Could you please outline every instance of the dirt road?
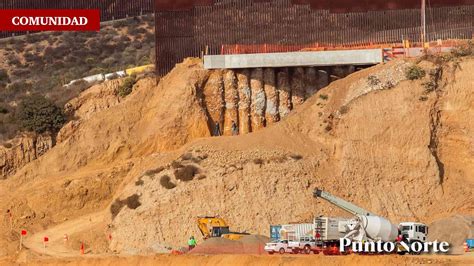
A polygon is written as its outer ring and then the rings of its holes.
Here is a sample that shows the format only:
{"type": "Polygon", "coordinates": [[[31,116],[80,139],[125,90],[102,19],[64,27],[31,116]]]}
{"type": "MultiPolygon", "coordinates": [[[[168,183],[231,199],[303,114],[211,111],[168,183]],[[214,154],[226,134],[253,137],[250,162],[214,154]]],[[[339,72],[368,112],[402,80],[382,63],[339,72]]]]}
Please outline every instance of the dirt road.
{"type": "MultiPolygon", "coordinates": [[[[269,255],[215,255],[211,256],[185,255],[161,255],[145,257],[116,257],[112,256],[99,258],[54,258],[38,260],[33,263],[36,265],[85,265],[89,266],[100,265],[126,266],[131,265],[228,265],[256,265],[260,266],[271,265],[288,265],[292,266],[307,265],[398,265],[429,264],[440,265],[444,264],[467,265],[474,265],[474,255],[450,256],[438,256],[434,255],[420,256],[362,256],[358,255],[344,256],[326,256],[322,255],[307,256],[303,255],[271,256],[269,255]]],[[[1,261],[0,265],[3,265],[1,261]]]]}
{"type": "Polygon", "coordinates": [[[77,219],[65,222],[44,231],[38,232],[27,238],[23,242],[25,247],[37,253],[59,258],[70,257],[74,257],[79,255],[79,251],[71,248],[69,243],[64,240],[65,235],[69,236],[78,233],[83,232],[94,227],[103,222],[105,215],[105,211],[95,213],[83,216],[77,219]],[[45,248],[43,241],[44,237],[48,237],[49,240],[45,248]]]}

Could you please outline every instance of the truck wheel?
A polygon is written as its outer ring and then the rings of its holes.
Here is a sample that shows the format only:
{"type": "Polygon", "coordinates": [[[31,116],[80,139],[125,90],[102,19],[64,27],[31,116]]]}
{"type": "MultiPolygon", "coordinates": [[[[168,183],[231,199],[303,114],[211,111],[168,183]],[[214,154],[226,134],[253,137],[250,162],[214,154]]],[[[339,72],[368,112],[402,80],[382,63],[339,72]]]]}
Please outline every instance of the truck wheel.
{"type": "Polygon", "coordinates": [[[285,249],[284,248],[280,248],[279,253],[281,254],[285,254],[285,249]]]}
{"type": "Polygon", "coordinates": [[[304,249],[304,253],[306,254],[310,254],[311,250],[310,246],[305,246],[304,249]]]}

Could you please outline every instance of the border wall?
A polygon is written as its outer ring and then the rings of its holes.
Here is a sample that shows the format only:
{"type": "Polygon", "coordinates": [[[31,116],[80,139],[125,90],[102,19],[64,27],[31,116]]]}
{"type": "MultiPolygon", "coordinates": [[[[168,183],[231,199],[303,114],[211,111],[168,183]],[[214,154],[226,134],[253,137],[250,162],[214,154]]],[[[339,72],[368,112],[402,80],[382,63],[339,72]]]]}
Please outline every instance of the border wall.
{"type": "MultiPolygon", "coordinates": [[[[305,45],[312,47],[350,46],[382,44],[401,44],[403,39],[415,43],[421,41],[421,1],[415,0],[386,1],[380,0],[365,0],[358,1],[344,0],[196,0],[155,0],[157,73],[162,76],[172,69],[175,64],[187,57],[198,57],[203,54],[225,54],[240,49],[229,49],[240,45],[246,47],[245,53],[259,52],[266,46],[275,48],[268,52],[280,52],[279,47],[299,47],[304,49],[305,45]]],[[[442,39],[471,39],[474,31],[474,0],[430,0],[427,9],[427,41],[442,39]]]]}

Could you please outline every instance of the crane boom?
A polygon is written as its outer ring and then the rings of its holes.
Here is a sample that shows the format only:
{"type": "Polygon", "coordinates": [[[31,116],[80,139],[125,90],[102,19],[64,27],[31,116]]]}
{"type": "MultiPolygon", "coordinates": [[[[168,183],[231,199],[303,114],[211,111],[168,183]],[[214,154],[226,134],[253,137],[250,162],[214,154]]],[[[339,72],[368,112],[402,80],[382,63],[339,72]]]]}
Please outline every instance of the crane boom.
{"type": "Polygon", "coordinates": [[[373,216],[377,216],[377,215],[366,210],[362,208],[344,200],[329,193],[319,189],[316,189],[313,194],[314,197],[317,198],[319,197],[324,199],[342,209],[354,215],[373,216]]]}

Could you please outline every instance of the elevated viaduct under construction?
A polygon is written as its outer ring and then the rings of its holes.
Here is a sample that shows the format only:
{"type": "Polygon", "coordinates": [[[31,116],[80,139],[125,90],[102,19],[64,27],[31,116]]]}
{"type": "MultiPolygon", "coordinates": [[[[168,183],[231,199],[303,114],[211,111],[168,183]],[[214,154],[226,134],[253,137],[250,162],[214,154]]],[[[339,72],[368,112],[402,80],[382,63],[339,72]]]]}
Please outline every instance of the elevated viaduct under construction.
{"type": "Polygon", "coordinates": [[[362,1],[340,0],[184,0],[178,1],[168,0],[155,0],[156,32],[156,63],[158,74],[163,75],[173,68],[175,64],[187,57],[198,57],[204,55],[215,55],[292,52],[306,50],[321,50],[383,47],[383,45],[401,45],[403,41],[408,41],[413,45],[421,45],[421,40],[431,41],[453,39],[471,39],[474,31],[474,0],[427,0],[423,1],[401,0],[366,0],[362,1]],[[422,35],[423,30],[422,21],[426,22],[426,36],[422,35]],[[421,12],[424,1],[426,12],[421,12]]]}

